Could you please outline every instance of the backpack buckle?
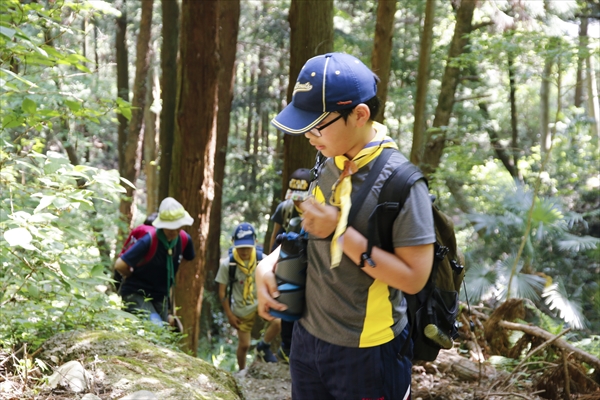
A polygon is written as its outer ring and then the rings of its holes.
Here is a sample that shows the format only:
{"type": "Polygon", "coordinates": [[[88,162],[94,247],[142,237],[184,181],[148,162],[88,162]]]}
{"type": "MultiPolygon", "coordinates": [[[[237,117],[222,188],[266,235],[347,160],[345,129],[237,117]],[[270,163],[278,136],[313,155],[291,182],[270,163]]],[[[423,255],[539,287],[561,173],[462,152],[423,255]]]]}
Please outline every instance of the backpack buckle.
{"type": "Polygon", "coordinates": [[[448,253],[449,252],[449,248],[445,246],[440,245],[437,243],[436,242],[435,249],[435,257],[440,260],[444,259],[448,253]]]}

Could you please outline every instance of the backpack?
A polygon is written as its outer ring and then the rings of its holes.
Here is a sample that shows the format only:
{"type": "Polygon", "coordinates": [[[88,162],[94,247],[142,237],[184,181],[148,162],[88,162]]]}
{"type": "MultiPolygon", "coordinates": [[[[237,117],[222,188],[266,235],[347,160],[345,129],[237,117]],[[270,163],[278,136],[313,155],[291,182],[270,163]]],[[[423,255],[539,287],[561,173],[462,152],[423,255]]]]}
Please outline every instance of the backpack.
{"type": "MultiPolygon", "coordinates": [[[[127,238],[121,251],[119,257],[132,247],[136,242],[148,233],[151,235],[151,243],[150,248],[141,261],[135,266],[141,266],[149,262],[155,255],[158,244],[156,230],[153,226],[141,225],[132,230],[127,238]]],[[[179,236],[181,243],[181,252],[183,252],[187,245],[188,240],[188,236],[185,231],[181,230],[179,232],[179,236]]]]}
{"type": "MultiPolygon", "coordinates": [[[[150,232],[151,236],[151,245],[149,250],[140,262],[136,266],[141,266],[150,261],[156,252],[158,241],[156,238],[156,229],[151,225],[147,225],[139,225],[130,232],[118,256],[119,258],[136,243],[140,239],[150,232]]],[[[122,275],[115,270],[113,273],[113,279],[115,282],[115,289],[118,293],[119,289],[122,282],[122,275]]],[[[180,232],[181,246],[181,250],[183,253],[188,241],[188,235],[182,230],[180,232]]]]}
{"type": "MultiPolygon", "coordinates": [[[[229,259],[228,292],[229,304],[231,308],[232,303],[232,299],[233,285],[235,281],[235,274],[237,267],[237,263],[234,258],[233,253],[233,249],[231,246],[228,251],[229,255],[229,259]]],[[[263,259],[264,257],[263,251],[263,247],[257,244],[256,249],[256,259],[257,263],[263,259]]]]}
{"type": "MultiPolygon", "coordinates": [[[[432,203],[432,208],[436,238],[434,246],[434,260],[431,273],[425,286],[421,291],[414,295],[404,294],[407,302],[410,327],[409,337],[413,343],[413,360],[434,361],[441,348],[452,348],[454,339],[459,336],[456,323],[459,307],[458,296],[465,272],[463,256],[457,247],[453,222],[432,203]]],[[[392,230],[394,221],[402,208],[412,186],[419,180],[423,179],[427,183],[421,171],[410,162],[406,162],[395,169],[384,184],[378,198],[378,204],[369,217],[367,232],[368,245],[366,255],[370,256],[372,247],[377,246],[389,252],[394,252],[392,230]]],[[[393,151],[382,151],[362,186],[372,187],[371,179],[373,183],[393,151]]],[[[408,349],[409,339],[404,344],[400,355],[404,356],[408,349]]],[[[356,196],[362,195],[360,189],[356,196]]],[[[359,198],[360,203],[365,200],[359,198]]]]}

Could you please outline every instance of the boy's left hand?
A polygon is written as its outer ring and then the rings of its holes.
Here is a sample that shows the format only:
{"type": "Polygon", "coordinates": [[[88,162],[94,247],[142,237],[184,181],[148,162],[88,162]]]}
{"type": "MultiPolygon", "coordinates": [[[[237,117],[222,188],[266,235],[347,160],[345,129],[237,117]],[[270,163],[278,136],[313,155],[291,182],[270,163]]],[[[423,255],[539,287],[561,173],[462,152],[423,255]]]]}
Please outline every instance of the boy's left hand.
{"type": "Polygon", "coordinates": [[[302,215],[302,225],[304,230],[317,237],[321,238],[325,238],[331,235],[335,231],[338,221],[340,211],[337,207],[321,204],[311,197],[299,205],[303,212],[302,215]]]}

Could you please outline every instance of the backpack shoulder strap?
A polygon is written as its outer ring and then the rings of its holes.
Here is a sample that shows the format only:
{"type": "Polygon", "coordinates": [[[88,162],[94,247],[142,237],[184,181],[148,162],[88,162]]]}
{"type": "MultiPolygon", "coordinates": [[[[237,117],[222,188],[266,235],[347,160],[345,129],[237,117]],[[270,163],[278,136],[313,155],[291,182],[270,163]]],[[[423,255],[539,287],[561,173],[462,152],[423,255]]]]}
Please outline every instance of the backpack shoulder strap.
{"type": "Polygon", "coordinates": [[[233,286],[235,279],[235,274],[237,267],[237,263],[234,258],[233,254],[230,250],[229,255],[229,260],[228,281],[228,291],[229,305],[231,306],[232,302],[232,298],[233,286]]]}
{"type": "Polygon", "coordinates": [[[184,230],[180,230],[179,234],[180,238],[181,246],[181,252],[182,254],[187,245],[188,241],[188,237],[187,233],[184,230]]]}
{"type": "Polygon", "coordinates": [[[350,226],[357,214],[378,177],[381,171],[395,150],[391,148],[384,148],[382,152],[376,159],[364,182],[362,183],[360,188],[352,198],[352,202],[347,221],[348,226],[350,226]]]}
{"type": "MultiPolygon", "coordinates": [[[[378,204],[372,216],[369,220],[369,241],[387,251],[393,251],[393,238],[391,234],[393,223],[403,207],[413,185],[420,179],[425,179],[422,173],[416,166],[409,162],[405,162],[396,168],[388,178],[384,184],[378,198],[378,204]],[[374,224],[373,229],[371,229],[371,224],[374,224]]],[[[371,247],[369,247],[369,255],[371,247]]]]}
{"type": "Polygon", "coordinates": [[[138,265],[143,265],[149,262],[154,256],[156,252],[158,244],[156,228],[148,232],[149,235],[150,233],[151,241],[150,248],[142,260],[138,265]]]}

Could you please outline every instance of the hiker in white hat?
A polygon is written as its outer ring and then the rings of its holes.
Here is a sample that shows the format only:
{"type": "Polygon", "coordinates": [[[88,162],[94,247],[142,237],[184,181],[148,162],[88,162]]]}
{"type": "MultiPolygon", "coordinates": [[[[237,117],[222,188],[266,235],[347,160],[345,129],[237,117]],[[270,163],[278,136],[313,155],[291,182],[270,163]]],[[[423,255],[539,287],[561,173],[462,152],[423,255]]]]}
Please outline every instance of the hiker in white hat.
{"type": "Polygon", "coordinates": [[[194,248],[190,235],[181,228],[193,225],[193,219],[180,203],[172,197],[167,197],[160,204],[158,215],[152,224],[155,229],[151,231],[137,241],[115,261],[115,269],[123,276],[124,280],[120,288],[120,292],[128,312],[149,314],[150,319],[161,324],[168,321],[170,289],[174,283],[181,259],[192,260],[195,256],[194,248]]]}

